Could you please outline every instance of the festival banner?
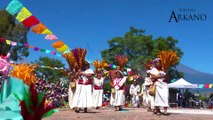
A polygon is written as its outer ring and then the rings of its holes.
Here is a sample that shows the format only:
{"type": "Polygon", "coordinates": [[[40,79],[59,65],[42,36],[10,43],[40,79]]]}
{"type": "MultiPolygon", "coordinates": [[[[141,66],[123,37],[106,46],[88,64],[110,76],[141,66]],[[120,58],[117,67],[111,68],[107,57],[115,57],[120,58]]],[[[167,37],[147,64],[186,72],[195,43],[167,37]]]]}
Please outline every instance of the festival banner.
{"type": "Polygon", "coordinates": [[[26,43],[15,42],[10,40],[5,40],[4,38],[0,38],[0,42],[6,42],[7,45],[16,46],[18,45],[20,48],[22,46],[34,49],[34,51],[46,53],[46,54],[53,53],[51,54],[55,55],[59,57],[62,57],[62,54],[60,53],[58,53],[54,51],[51,52],[51,50],[41,48],[30,45],[26,43]]]}
{"type": "Polygon", "coordinates": [[[61,57],[62,57],[62,54],[58,53],[56,53],[56,56],[61,57]]]}
{"type": "Polygon", "coordinates": [[[212,88],[213,86],[213,84],[198,84],[198,87],[201,88],[212,88]]]}
{"type": "Polygon", "coordinates": [[[64,45],[64,42],[60,40],[55,42],[51,45],[55,48],[55,49],[60,48],[64,45]]]}
{"type": "Polygon", "coordinates": [[[42,23],[40,23],[36,25],[32,28],[32,32],[36,33],[37,34],[42,34],[42,32],[46,29],[46,25],[45,27],[42,23]]]}
{"type": "Polygon", "coordinates": [[[34,48],[36,46],[33,46],[29,45],[28,48],[34,48]]]}
{"type": "Polygon", "coordinates": [[[52,31],[47,28],[34,16],[32,14],[20,1],[16,0],[12,0],[9,4],[6,9],[6,11],[12,15],[16,15],[14,14],[18,13],[16,17],[17,20],[22,23],[22,24],[28,28],[32,27],[32,26],[36,25],[37,26],[33,27],[32,32],[36,33],[37,34],[53,34],[52,31]]]}
{"type": "Polygon", "coordinates": [[[63,54],[69,52],[70,52],[70,48],[62,41],[60,40],[55,42],[51,45],[56,49],[56,50],[63,54]]]}
{"type": "MultiPolygon", "coordinates": [[[[15,42],[10,40],[5,40],[4,38],[0,38],[0,42],[6,42],[7,45],[18,46],[16,45],[21,46],[22,46],[34,49],[34,51],[41,52],[48,54],[50,53],[59,57],[63,57],[61,53],[57,53],[57,52],[46,49],[41,48],[30,45],[26,43],[15,42]]],[[[56,41],[58,42],[54,42],[52,46],[54,46],[56,48],[62,46],[60,45],[64,45],[61,47],[62,49],[61,48],[62,52],[61,50],[62,54],[64,50],[68,48],[69,50],[68,46],[63,48],[63,46],[66,46],[66,44],[65,44],[61,41],[56,41]]],[[[117,65],[109,64],[108,63],[108,67],[110,67],[114,69],[118,68],[117,67],[117,65]]],[[[129,72],[131,71],[131,68],[124,68],[128,70],[126,71],[129,72]]],[[[91,64],[93,63],[92,60],[86,60],[91,64]]]]}
{"type": "Polygon", "coordinates": [[[66,72],[67,69],[63,67],[54,67],[41,65],[36,66],[39,68],[45,68],[55,70],[65,70],[66,72]]]}
{"type": "Polygon", "coordinates": [[[23,4],[21,3],[17,0],[12,0],[9,4],[6,9],[6,11],[12,15],[14,15],[20,11],[23,7],[23,4]]]}
{"type": "Polygon", "coordinates": [[[49,34],[45,36],[45,39],[50,40],[57,40],[58,38],[56,35],[52,34],[53,35],[49,34]]]}
{"type": "Polygon", "coordinates": [[[6,40],[6,44],[9,45],[11,45],[12,41],[8,40],[6,40]]]}
{"type": "Polygon", "coordinates": [[[13,46],[17,46],[17,42],[13,42],[12,40],[11,45],[13,46]]]}
{"type": "Polygon", "coordinates": [[[52,51],[46,49],[45,53],[46,51],[46,54],[48,54],[52,51]]]}
{"type": "Polygon", "coordinates": [[[40,34],[53,34],[52,31],[51,31],[47,28],[40,34]]]}
{"type": "Polygon", "coordinates": [[[28,28],[29,28],[35,25],[40,23],[40,22],[35,16],[31,16],[29,17],[23,21],[22,20],[22,24],[28,28]]]}
{"type": "Polygon", "coordinates": [[[39,51],[40,49],[41,48],[35,47],[34,46],[34,51],[39,51]]]}
{"type": "Polygon", "coordinates": [[[209,88],[209,84],[204,84],[204,88],[209,88]]]}
{"type": "Polygon", "coordinates": [[[65,44],[61,47],[56,49],[57,50],[62,53],[63,53],[70,48],[65,44]]]}
{"type": "Polygon", "coordinates": [[[54,51],[50,52],[55,55],[56,55],[56,52],[54,51]]]}
{"type": "MultiPolygon", "coordinates": [[[[32,14],[22,3],[17,0],[12,0],[9,4],[6,9],[11,15],[14,15],[18,13],[18,14],[16,17],[16,18],[18,21],[23,23],[27,28],[31,28],[32,26],[32,32],[36,33],[37,34],[47,34],[47,37],[46,35],[45,39],[50,40],[54,40],[59,39],[54,35],[53,35],[52,31],[51,31],[44,25],[34,16],[32,14]]],[[[52,44],[52,45],[56,50],[60,52],[60,53],[58,53],[54,51],[52,51],[29,45],[25,43],[14,42],[12,41],[7,41],[8,46],[9,45],[16,46],[24,46],[29,48],[33,48],[35,52],[36,51],[43,52],[48,54],[51,53],[54,55],[61,57],[63,56],[61,55],[65,53],[66,53],[70,52],[70,48],[62,41],[60,40],[52,44]]],[[[108,64],[108,66],[114,68],[112,69],[116,69],[118,65],[108,64]]],[[[92,63],[91,61],[90,63],[92,63]]],[[[2,42],[2,39],[1,40],[2,42]]]]}
{"type": "Polygon", "coordinates": [[[213,84],[209,84],[209,88],[212,88],[213,84]]]}
{"type": "Polygon", "coordinates": [[[32,13],[25,7],[24,6],[18,14],[16,18],[19,22],[22,22],[23,21],[32,15],[32,13]]]}
{"type": "Polygon", "coordinates": [[[204,88],[204,84],[199,84],[199,88],[204,88]]]}

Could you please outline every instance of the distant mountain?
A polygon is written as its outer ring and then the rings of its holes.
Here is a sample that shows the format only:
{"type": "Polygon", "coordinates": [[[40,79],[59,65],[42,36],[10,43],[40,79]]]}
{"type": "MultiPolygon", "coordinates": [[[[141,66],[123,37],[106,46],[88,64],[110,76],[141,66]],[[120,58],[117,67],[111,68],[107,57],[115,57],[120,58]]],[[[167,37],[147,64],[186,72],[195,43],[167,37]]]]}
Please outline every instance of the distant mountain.
{"type": "Polygon", "coordinates": [[[209,83],[213,84],[213,74],[206,73],[202,72],[199,71],[194,69],[182,64],[179,64],[177,67],[178,70],[184,73],[185,77],[184,75],[184,79],[192,83],[197,84],[211,84],[209,83]]]}
{"type": "MultiPolygon", "coordinates": [[[[182,64],[179,64],[177,67],[177,68],[179,71],[184,73],[184,79],[191,83],[196,84],[213,84],[213,74],[206,73],[202,72],[199,71],[194,69],[182,64]]],[[[213,92],[213,88],[209,89],[205,88],[203,89],[198,89],[198,91],[203,92],[213,92]]],[[[195,88],[194,90],[193,88],[192,91],[196,92],[195,88]]]]}

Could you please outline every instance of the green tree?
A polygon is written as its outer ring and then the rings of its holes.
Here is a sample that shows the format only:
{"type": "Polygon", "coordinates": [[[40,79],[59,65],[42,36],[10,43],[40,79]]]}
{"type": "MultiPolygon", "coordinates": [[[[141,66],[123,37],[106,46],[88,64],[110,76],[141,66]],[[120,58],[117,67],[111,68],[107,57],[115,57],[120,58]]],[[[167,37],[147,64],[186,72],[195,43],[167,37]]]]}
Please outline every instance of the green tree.
{"type": "Polygon", "coordinates": [[[129,32],[128,32],[123,36],[125,37],[120,37],[112,38],[112,39],[108,41],[109,47],[109,49],[103,50],[101,53],[102,57],[106,62],[116,64],[114,56],[117,54],[121,54],[126,55],[129,59],[128,65],[126,66],[130,66],[134,68],[140,68],[142,67],[141,62],[146,61],[154,56],[149,56],[151,55],[154,48],[154,41],[152,41],[152,36],[148,36],[144,35],[144,30],[139,30],[132,27],[131,27],[129,32]]]}
{"type": "MultiPolygon", "coordinates": [[[[62,78],[66,76],[59,70],[52,69],[46,68],[42,68],[42,67],[40,68],[36,68],[37,77],[39,78],[43,78],[45,76],[49,81],[54,82],[59,81],[61,77],[62,78]]],[[[33,64],[37,64],[41,66],[43,65],[44,66],[55,67],[60,68],[64,68],[65,66],[62,62],[62,61],[55,59],[47,57],[40,57],[39,59],[34,62],[33,63],[33,64]]]]}
{"type": "MultiPolygon", "coordinates": [[[[109,47],[108,49],[101,51],[102,59],[109,63],[111,63],[116,64],[114,56],[117,54],[121,54],[126,55],[129,59],[127,66],[137,70],[140,71],[144,71],[143,64],[143,62],[145,62],[152,59],[157,56],[158,52],[162,50],[173,50],[177,53],[179,57],[182,57],[183,53],[180,48],[176,46],[178,42],[178,41],[171,37],[163,38],[164,37],[159,37],[155,39],[153,39],[152,35],[144,35],[145,31],[141,29],[137,29],[133,27],[130,27],[130,31],[127,32],[124,36],[125,37],[115,37],[108,41],[109,47]]],[[[175,67],[175,66],[179,64],[178,62],[176,65],[172,66],[170,70],[169,71],[169,79],[171,80],[176,78],[183,77],[183,73],[178,72],[175,67]]]]}
{"type": "MultiPolygon", "coordinates": [[[[29,30],[30,29],[28,29],[20,23],[16,23],[15,20],[16,19],[5,10],[0,10],[0,37],[11,40],[16,42],[27,43],[27,34],[29,30]]],[[[11,53],[11,57],[13,60],[17,60],[18,58],[22,56],[27,57],[29,55],[28,48],[24,47],[16,46],[15,48],[14,46],[12,47],[6,44],[7,43],[0,42],[0,54],[6,55],[8,52],[9,50],[11,53]]]]}

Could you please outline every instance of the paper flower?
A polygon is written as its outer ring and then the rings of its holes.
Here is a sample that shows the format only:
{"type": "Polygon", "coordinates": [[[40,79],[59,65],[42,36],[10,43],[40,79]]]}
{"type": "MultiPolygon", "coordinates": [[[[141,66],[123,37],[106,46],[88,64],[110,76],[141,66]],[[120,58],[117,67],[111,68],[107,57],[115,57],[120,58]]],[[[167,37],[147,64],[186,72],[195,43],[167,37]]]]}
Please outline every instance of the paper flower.
{"type": "Polygon", "coordinates": [[[10,75],[13,77],[19,78],[19,79],[23,80],[24,83],[28,85],[32,85],[30,84],[35,83],[36,79],[34,75],[34,70],[36,66],[37,65],[31,65],[24,63],[23,64],[19,64],[13,65],[14,69],[11,71],[10,75]]]}
{"type": "MultiPolygon", "coordinates": [[[[35,84],[32,84],[31,83],[29,92],[27,91],[25,95],[24,93],[24,99],[20,101],[21,110],[21,114],[24,120],[41,120],[42,118],[51,116],[56,111],[52,110],[55,108],[49,105],[51,104],[47,104],[45,103],[46,99],[45,95],[41,93],[38,93],[35,88],[35,84]]],[[[19,99],[17,95],[15,95],[17,99],[19,99]]]]}

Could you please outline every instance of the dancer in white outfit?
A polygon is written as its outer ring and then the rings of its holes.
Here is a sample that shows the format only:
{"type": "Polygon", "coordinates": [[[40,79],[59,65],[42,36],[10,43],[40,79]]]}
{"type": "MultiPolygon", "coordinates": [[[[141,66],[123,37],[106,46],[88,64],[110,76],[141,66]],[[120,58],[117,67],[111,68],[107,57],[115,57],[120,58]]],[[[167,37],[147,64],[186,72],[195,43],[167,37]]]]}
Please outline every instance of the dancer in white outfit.
{"type": "Polygon", "coordinates": [[[142,100],[142,104],[146,107],[148,103],[147,102],[147,97],[145,89],[145,85],[144,82],[141,86],[141,92],[142,100]]]}
{"type": "Polygon", "coordinates": [[[162,68],[161,61],[159,58],[157,58],[153,60],[155,67],[151,69],[151,73],[150,71],[152,81],[154,81],[154,83],[156,86],[155,100],[154,103],[157,115],[158,114],[160,114],[160,110],[159,107],[164,107],[164,114],[167,115],[167,108],[169,107],[168,100],[169,95],[168,86],[166,82],[166,74],[163,70],[162,68]]]}
{"type": "Polygon", "coordinates": [[[93,81],[93,91],[92,95],[93,101],[93,108],[94,106],[97,110],[98,109],[102,106],[103,96],[103,85],[105,77],[102,76],[101,71],[102,70],[95,70],[97,71],[93,81]]]}
{"type": "Polygon", "coordinates": [[[115,76],[116,70],[111,70],[109,73],[110,80],[110,84],[112,88],[111,87],[110,101],[110,105],[113,106],[114,106],[115,102],[115,92],[114,85],[113,81],[116,76],[116,74],[115,76]]]}
{"type": "Polygon", "coordinates": [[[133,85],[132,83],[129,90],[129,92],[132,98],[132,103],[133,107],[138,107],[139,109],[139,97],[140,87],[137,83],[137,81],[135,78],[133,81],[133,85]]]}
{"type": "Polygon", "coordinates": [[[68,99],[70,108],[72,108],[73,97],[75,89],[75,82],[74,77],[74,73],[72,70],[71,73],[70,71],[68,75],[70,83],[69,88],[68,95],[68,99]]]}
{"type": "Polygon", "coordinates": [[[84,67],[82,73],[81,71],[79,72],[80,78],[77,83],[78,83],[76,87],[76,89],[73,100],[72,107],[73,108],[75,108],[75,110],[78,114],[79,111],[79,108],[84,108],[84,112],[87,112],[87,108],[92,107],[92,88],[91,86],[93,78],[92,76],[94,73],[92,69],[90,69],[89,64],[86,60],[84,63],[84,67]]]}
{"type": "Polygon", "coordinates": [[[115,110],[118,111],[122,110],[122,108],[121,108],[124,104],[125,100],[124,91],[124,84],[126,81],[126,79],[127,77],[123,75],[123,73],[119,70],[117,70],[116,73],[116,78],[113,79],[113,86],[115,90],[115,97],[114,102],[115,110]]]}
{"type": "Polygon", "coordinates": [[[68,73],[68,77],[70,81],[69,89],[68,94],[68,99],[70,108],[72,109],[72,107],[73,99],[76,88],[76,82],[78,78],[78,76],[77,71],[76,73],[74,68],[73,70],[72,70],[68,73]]]}
{"type": "Polygon", "coordinates": [[[143,98],[146,100],[144,101],[147,108],[147,111],[154,111],[154,97],[150,95],[149,94],[149,89],[150,87],[153,83],[149,76],[150,76],[150,72],[152,71],[148,70],[147,71],[147,77],[145,77],[144,84],[143,83],[144,87],[144,91],[143,98]]]}

